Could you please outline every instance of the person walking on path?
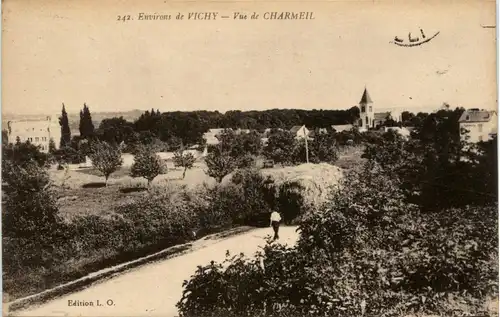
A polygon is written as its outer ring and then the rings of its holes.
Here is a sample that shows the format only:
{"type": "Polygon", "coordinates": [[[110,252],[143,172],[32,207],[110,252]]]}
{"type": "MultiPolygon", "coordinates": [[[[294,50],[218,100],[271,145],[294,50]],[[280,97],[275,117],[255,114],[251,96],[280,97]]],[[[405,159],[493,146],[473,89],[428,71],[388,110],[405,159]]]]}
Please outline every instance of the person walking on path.
{"type": "Polygon", "coordinates": [[[273,241],[274,241],[280,238],[279,237],[278,233],[281,220],[281,217],[279,213],[275,211],[274,210],[271,214],[270,221],[270,226],[272,226],[274,231],[274,236],[273,241]]]}

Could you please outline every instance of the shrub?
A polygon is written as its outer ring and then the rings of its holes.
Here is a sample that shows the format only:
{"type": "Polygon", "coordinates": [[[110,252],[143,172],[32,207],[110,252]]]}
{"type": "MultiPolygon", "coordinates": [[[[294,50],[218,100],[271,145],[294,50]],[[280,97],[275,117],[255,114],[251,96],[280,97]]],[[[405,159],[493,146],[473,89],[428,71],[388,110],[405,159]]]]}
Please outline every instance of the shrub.
{"type": "Polygon", "coordinates": [[[361,315],[392,316],[420,313],[457,314],[457,308],[452,305],[453,300],[466,300],[470,314],[484,314],[481,302],[486,296],[497,294],[497,269],[493,260],[497,251],[496,231],[497,227],[496,209],[474,208],[455,209],[429,214],[421,213],[417,206],[408,204],[397,180],[386,174],[381,166],[368,164],[365,168],[349,175],[332,191],[330,200],[319,212],[308,215],[299,225],[300,237],[298,245],[292,248],[272,244],[265,247],[264,252],[249,260],[240,257],[230,258],[222,264],[213,263],[198,269],[190,280],[185,282],[183,296],[178,304],[181,316],[214,316],[220,314],[227,316],[357,316],[361,315]]]}
{"type": "Polygon", "coordinates": [[[163,248],[186,241],[192,238],[192,230],[198,226],[198,220],[195,205],[189,195],[184,190],[154,190],[144,197],[136,201],[121,206],[116,209],[116,212],[123,216],[128,226],[127,231],[129,231],[126,243],[127,248],[132,250],[147,246],[162,246],[163,248]]]}
{"type": "Polygon", "coordinates": [[[17,142],[13,144],[11,143],[7,145],[2,145],[2,162],[7,160],[19,166],[24,166],[33,162],[37,163],[41,167],[47,163],[47,154],[41,152],[40,147],[32,144],[28,141],[21,143],[18,139],[17,142]]]}
{"type": "Polygon", "coordinates": [[[3,165],[3,182],[2,189],[3,193],[2,206],[2,232],[3,252],[8,255],[3,260],[4,277],[9,280],[16,276],[22,276],[26,269],[35,269],[51,267],[60,263],[62,258],[58,252],[62,243],[69,237],[66,226],[58,214],[58,210],[48,173],[33,160],[18,165],[16,161],[4,160],[3,165]]]}

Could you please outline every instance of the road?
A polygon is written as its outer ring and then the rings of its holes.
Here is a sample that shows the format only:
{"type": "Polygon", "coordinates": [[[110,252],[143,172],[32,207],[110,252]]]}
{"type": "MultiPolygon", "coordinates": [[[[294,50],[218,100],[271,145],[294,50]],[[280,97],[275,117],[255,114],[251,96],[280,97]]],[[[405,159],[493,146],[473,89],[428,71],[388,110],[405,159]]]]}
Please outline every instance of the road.
{"type": "MultiPolygon", "coordinates": [[[[271,228],[261,228],[224,239],[211,242],[187,254],[147,265],[131,270],[99,284],[94,284],[83,290],[61,297],[37,307],[33,307],[12,313],[13,316],[152,316],[173,317],[178,315],[175,305],[182,296],[182,283],[194,273],[198,265],[208,264],[211,260],[224,261],[227,249],[232,254],[237,254],[241,252],[248,256],[253,255],[261,246],[265,245],[265,237],[271,234],[271,228]],[[68,301],[82,301],[93,302],[95,306],[70,306],[68,301]],[[97,300],[99,300],[101,306],[97,306],[97,300]]],[[[297,240],[299,234],[295,231],[296,227],[282,227],[280,231],[280,238],[279,243],[293,245],[297,240]]]]}

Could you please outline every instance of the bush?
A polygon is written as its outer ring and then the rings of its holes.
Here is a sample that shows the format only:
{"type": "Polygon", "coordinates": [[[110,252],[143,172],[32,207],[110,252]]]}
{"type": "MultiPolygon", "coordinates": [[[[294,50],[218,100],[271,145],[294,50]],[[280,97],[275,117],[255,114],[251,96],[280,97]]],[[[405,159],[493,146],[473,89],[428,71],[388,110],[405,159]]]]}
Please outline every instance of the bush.
{"type": "Polygon", "coordinates": [[[192,200],[185,191],[179,190],[169,190],[155,191],[138,200],[121,206],[117,208],[116,212],[123,216],[126,221],[127,229],[127,238],[125,244],[127,250],[136,250],[143,247],[150,246],[160,246],[164,248],[190,240],[193,236],[192,232],[198,225],[198,220],[195,207],[192,200]]]}
{"type": "Polygon", "coordinates": [[[40,146],[33,145],[28,141],[22,143],[18,140],[15,144],[2,145],[2,162],[7,160],[18,166],[24,166],[33,162],[37,163],[41,167],[45,166],[47,162],[48,156],[40,151],[40,146]]]}
{"type": "Polygon", "coordinates": [[[361,315],[394,316],[419,313],[457,314],[457,307],[452,304],[454,300],[466,301],[470,314],[484,314],[481,301],[488,295],[497,295],[497,267],[494,262],[497,244],[496,233],[497,227],[496,208],[468,208],[449,210],[431,214],[421,213],[418,207],[407,203],[397,180],[386,174],[380,166],[368,164],[365,169],[350,174],[332,191],[330,200],[319,212],[308,215],[299,225],[300,237],[298,245],[292,248],[268,243],[263,252],[249,261],[241,257],[229,258],[222,264],[213,263],[198,269],[190,280],[185,282],[183,296],[177,305],[182,316],[214,316],[220,314],[227,316],[357,316],[361,315]]]}

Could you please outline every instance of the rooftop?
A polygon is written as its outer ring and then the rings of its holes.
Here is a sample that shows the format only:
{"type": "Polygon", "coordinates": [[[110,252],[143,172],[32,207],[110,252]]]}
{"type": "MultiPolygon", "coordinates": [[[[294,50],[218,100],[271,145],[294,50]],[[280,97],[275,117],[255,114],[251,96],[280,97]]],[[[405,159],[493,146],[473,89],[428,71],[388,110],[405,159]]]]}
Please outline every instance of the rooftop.
{"type": "Polygon", "coordinates": [[[464,111],[459,120],[459,122],[489,122],[493,116],[493,115],[497,113],[494,111],[490,111],[482,109],[469,109],[465,111],[464,111]]]}
{"type": "Polygon", "coordinates": [[[361,104],[373,103],[372,99],[371,99],[369,94],[366,88],[365,88],[364,92],[360,101],[360,105],[361,104]]]}

